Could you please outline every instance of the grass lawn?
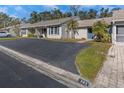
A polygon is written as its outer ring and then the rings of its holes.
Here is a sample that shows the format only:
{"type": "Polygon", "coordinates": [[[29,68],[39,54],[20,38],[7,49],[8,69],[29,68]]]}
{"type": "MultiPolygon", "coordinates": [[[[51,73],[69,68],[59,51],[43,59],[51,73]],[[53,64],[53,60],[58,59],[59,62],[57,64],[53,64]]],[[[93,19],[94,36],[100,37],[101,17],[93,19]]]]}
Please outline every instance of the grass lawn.
{"type": "Polygon", "coordinates": [[[47,38],[46,40],[56,41],[61,42],[76,42],[81,41],[86,39],[49,39],[47,38]]]}
{"type": "Polygon", "coordinates": [[[82,76],[88,79],[92,82],[93,82],[98,72],[102,66],[104,61],[106,60],[106,56],[108,52],[109,47],[110,49],[111,44],[98,42],[90,42],[91,46],[85,49],[80,51],[80,52],[76,57],[76,63],[79,68],[81,76],[82,76]]]}
{"type": "Polygon", "coordinates": [[[0,40],[15,40],[19,38],[15,37],[13,38],[0,38],[0,40]]]}

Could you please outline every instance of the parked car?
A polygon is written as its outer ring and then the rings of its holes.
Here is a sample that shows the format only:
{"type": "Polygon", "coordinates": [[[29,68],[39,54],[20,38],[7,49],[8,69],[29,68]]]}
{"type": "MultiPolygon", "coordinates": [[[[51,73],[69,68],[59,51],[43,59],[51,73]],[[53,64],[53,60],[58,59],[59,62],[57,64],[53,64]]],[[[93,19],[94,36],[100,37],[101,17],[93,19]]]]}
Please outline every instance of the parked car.
{"type": "Polygon", "coordinates": [[[0,33],[0,37],[11,37],[11,34],[9,32],[5,31],[1,31],[0,33]]]}

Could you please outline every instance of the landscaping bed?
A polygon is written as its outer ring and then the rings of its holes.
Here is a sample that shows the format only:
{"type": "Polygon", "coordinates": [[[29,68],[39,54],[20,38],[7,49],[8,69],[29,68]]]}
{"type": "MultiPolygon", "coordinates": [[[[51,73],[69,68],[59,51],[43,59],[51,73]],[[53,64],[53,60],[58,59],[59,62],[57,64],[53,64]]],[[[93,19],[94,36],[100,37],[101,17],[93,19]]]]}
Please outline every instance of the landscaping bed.
{"type": "Polygon", "coordinates": [[[111,45],[112,44],[107,43],[95,42],[90,42],[91,46],[87,48],[80,51],[80,52],[76,57],[76,63],[79,69],[80,73],[80,75],[88,79],[92,82],[93,82],[98,72],[102,66],[104,62],[106,59],[107,54],[109,49],[111,45]]]}

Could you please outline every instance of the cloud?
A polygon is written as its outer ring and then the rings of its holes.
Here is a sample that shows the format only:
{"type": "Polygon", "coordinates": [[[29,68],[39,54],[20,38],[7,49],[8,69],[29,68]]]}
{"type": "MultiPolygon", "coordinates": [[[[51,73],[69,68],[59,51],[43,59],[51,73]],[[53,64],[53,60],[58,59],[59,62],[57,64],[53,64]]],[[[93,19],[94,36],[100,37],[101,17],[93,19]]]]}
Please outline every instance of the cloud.
{"type": "Polygon", "coordinates": [[[14,8],[16,12],[21,13],[22,12],[23,13],[27,13],[27,11],[21,6],[15,6],[14,8]]]}
{"type": "Polygon", "coordinates": [[[3,7],[1,7],[0,10],[0,12],[7,13],[8,9],[9,8],[3,7]]]}
{"type": "Polygon", "coordinates": [[[15,9],[16,11],[20,11],[24,9],[20,6],[16,6],[15,9]]]}
{"type": "Polygon", "coordinates": [[[17,5],[17,6],[12,7],[14,8],[14,14],[11,14],[11,17],[19,18],[20,17],[24,17],[24,15],[28,15],[28,11],[22,6],[17,5]]]}
{"type": "Polygon", "coordinates": [[[11,14],[10,17],[19,18],[16,14],[11,14]]]}

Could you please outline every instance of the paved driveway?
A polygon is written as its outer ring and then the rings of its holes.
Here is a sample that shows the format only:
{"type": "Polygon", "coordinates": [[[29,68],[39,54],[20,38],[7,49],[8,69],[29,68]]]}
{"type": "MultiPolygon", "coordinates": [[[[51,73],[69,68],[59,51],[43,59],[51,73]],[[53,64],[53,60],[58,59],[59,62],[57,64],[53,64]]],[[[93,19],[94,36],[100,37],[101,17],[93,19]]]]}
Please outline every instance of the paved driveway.
{"type": "Polygon", "coordinates": [[[38,59],[40,59],[50,64],[64,69],[74,73],[76,74],[80,74],[77,71],[75,64],[75,59],[76,55],[80,50],[81,49],[85,48],[89,45],[87,44],[70,43],[58,42],[44,40],[30,39],[17,39],[19,40],[7,41],[1,41],[0,44],[12,49],[28,55],[38,59]]]}
{"type": "Polygon", "coordinates": [[[51,87],[56,88],[60,88],[63,87],[61,88],[65,87],[63,88],[67,87],[54,80],[38,72],[27,66],[12,58],[0,52],[0,88],[21,88],[19,87],[24,88],[35,88],[33,87],[40,88],[51,88],[51,87]]]}
{"type": "Polygon", "coordinates": [[[119,87],[123,87],[124,89],[124,45],[115,45],[111,47],[109,51],[109,56],[104,64],[102,69],[101,70],[98,74],[97,78],[96,79],[95,86],[98,87],[115,87],[113,88],[119,87]]]}

